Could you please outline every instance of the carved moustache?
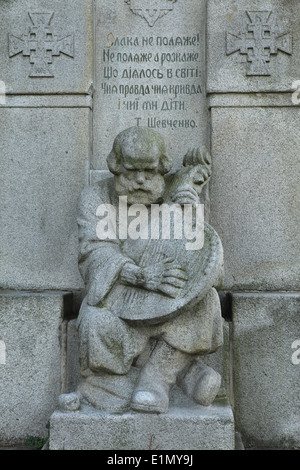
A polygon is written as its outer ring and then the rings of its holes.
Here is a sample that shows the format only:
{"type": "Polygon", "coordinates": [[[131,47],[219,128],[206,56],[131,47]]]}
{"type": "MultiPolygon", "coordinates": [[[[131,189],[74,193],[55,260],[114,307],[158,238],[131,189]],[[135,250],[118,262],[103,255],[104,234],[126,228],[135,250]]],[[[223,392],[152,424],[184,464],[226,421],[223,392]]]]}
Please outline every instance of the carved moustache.
{"type": "Polygon", "coordinates": [[[147,193],[152,193],[153,191],[151,187],[151,185],[145,184],[144,183],[142,184],[133,183],[129,186],[127,186],[127,189],[128,193],[133,193],[137,191],[139,191],[147,193]]]}

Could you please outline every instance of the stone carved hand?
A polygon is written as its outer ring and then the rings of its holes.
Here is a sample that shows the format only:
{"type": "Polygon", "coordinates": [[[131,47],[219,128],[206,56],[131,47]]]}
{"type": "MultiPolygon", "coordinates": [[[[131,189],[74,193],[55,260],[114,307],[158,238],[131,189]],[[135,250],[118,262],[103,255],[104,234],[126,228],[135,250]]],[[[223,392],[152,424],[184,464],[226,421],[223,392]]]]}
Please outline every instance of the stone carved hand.
{"type": "Polygon", "coordinates": [[[174,298],[178,295],[179,290],[183,288],[187,280],[186,272],[170,258],[165,259],[147,267],[142,268],[132,264],[127,263],[123,268],[121,274],[121,283],[138,286],[153,291],[159,291],[170,297],[174,298]]]}
{"type": "Polygon", "coordinates": [[[209,152],[204,148],[196,148],[192,149],[189,149],[183,160],[183,168],[175,173],[171,178],[169,192],[165,193],[165,198],[170,198],[172,202],[182,205],[186,204],[190,204],[195,207],[196,205],[200,203],[200,195],[204,187],[208,182],[211,176],[211,158],[209,152]]]}
{"type": "Polygon", "coordinates": [[[175,264],[173,259],[167,258],[166,260],[160,261],[146,268],[143,268],[143,271],[145,280],[144,287],[147,289],[155,291],[160,291],[169,296],[174,298],[177,296],[179,289],[183,288],[187,279],[185,272],[178,264],[175,264]]]}
{"type": "Polygon", "coordinates": [[[188,184],[184,184],[176,189],[177,190],[173,192],[172,196],[172,202],[182,205],[187,204],[191,204],[194,208],[198,203],[199,205],[199,197],[197,192],[192,186],[188,184]]]}

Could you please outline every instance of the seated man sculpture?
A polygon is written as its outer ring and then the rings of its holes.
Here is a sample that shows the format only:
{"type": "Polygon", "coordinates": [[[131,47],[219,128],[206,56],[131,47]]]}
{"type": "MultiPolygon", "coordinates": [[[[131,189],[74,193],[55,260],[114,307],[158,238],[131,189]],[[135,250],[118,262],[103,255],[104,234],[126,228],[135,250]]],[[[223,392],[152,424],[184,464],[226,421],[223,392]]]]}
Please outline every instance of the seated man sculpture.
{"type": "Polygon", "coordinates": [[[134,240],[118,235],[114,238],[100,239],[97,235],[97,225],[99,221],[99,207],[115,206],[117,217],[116,226],[120,226],[120,198],[125,199],[128,212],[132,205],[142,205],[149,209],[154,204],[198,205],[200,193],[210,176],[210,158],[207,152],[195,149],[188,152],[183,161],[183,169],[171,173],[172,160],[167,156],[164,141],[161,135],[147,128],[133,127],[121,132],[115,139],[112,150],[107,159],[108,168],[113,175],[85,188],[80,196],[78,221],[80,248],[79,267],[86,286],[86,296],[82,304],[77,322],[80,345],[79,351],[82,380],[76,394],[82,401],[96,408],[116,412],[131,410],[143,412],[163,413],[168,410],[170,389],[177,382],[184,392],[201,405],[210,405],[215,398],[220,386],[221,379],[219,373],[201,363],[201,356],[215,352],[222,344],[222,321],[219,299],[216,289],[222,276],[223,256],[221,243],[215,231],[205,221],[204,244],[201,250],[187,252],[183,240],[138,239],[134,240]]]}

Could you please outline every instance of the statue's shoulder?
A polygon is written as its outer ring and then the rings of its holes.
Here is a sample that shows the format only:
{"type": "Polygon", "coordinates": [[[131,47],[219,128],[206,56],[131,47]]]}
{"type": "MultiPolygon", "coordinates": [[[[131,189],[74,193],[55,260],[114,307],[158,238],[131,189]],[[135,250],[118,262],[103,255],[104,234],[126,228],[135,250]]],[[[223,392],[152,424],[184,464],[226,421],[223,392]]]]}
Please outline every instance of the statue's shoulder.
{"type": "Polygon", "coordinates": [[[87,185],[82,189],[79,199],[79,204],[90,204],[94,202],[98,204],[103,203],[110,203],[114,194],[114,178],[109,176],[97,181],[91,184],[87,185]]]}

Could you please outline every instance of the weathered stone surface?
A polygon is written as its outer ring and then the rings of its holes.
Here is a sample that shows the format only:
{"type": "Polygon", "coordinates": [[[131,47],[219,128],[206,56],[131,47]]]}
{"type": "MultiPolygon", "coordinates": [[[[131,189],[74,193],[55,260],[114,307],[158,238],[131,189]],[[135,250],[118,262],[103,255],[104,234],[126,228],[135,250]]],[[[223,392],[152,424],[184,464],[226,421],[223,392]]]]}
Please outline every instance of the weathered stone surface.
{"type": "Polygon", "coordinates": [[[93,47],[92,42],[93,33],[92,0],[74,0],[70,2],[65,0],[39,1],[25,0],[21,2],[10,1],[1,2],[0,9],[0,41],[2,45],[0,53],[1,69],[1,79],[6,83],[6,93],[12,94],[21,93],[31,93],[35,94],[48,93],[88,93],[92,82],[93,47]]]}
{"type": "Polygon", "coordinates": [[[78,332],[76,326],[76,320],[72,320],[68,322],[67,329],[67,359],[66,363],[67,367],[66,372],[66,392],[70,392],[75,391],[81,379],[80,373],[79,356],[79,351],[78,332]]]}
{"type": "Polygon", "coordinates": [[[222,381],[220,393],[225,394],[229,398],[231,403],[233,402],[232,389],[232,383],[231,356],[231,341],[232,343],[231,332],[232,327],[231,322],[223,321],[223,334],[224,342],[223,347],[211,354],[203,358],[203,361],[207,366],[212,368],[220,374],[222,381]]]}
{"type": "Polygon", "coordinates": [[[88,180],[89,160],[89,109],[50,108],[2,108],[0,112],[0,123],[2,134],[0,146],[2,158],[0,164],[1,198],[0,217],[2,222],[0,233],[1,246],[0,283],[3,288],[22,289],[77,289],[83,285],[77,266],[78,237],[76,222],[76,211],[78,195],[88,180]]]}
{"type": "Polygon", "coordinates": [[[110,175],[110,174],[109,170],[91,170],[90,173],[90,183],[92,184],[99,181],[103,180],[109,177],[110,175]]]}
{"type": "Polygon", "coordinates": [[[299,400],[300,378],[299,370],[300,366],[300,334],[299,329],[300,293],[235,293],[233,297],[234,345],[234,358],[233,367],[234,375],[235,417],[237,430],[241,432],[245,446],[254,445],[269,448],[300,448],[300,404],[299,400]]]}
{"type": "MultiPolygon", "coordinates": [[[[180,385],[197,403],[208,406],[214,401],[221,384],[221,375],[196,359],[218,350],[223,345],[223,335],[220,300],[216,290],[223,275],[223,249],[217,233],[202,219],[202,244],[191,248],[187,243],[187,218],[180,208],[196,206],[197,212],[189,222],[194,238],[199,241],[194,228],[201,228],[198,212],[201,192],[211,176],[211,160],[207,150],[191,149],[186,153],[180,170],[168,175],[173,162],[167,154],[163,137],[149,128],[134,126],[121,131],[113,142],[112,149],[107,158],[107,164],[113,176],[85,188],[80,195],[78,207],[79,247],[79,268],[86,287],[86,296],[82,303],[78,317],[79,353],[82,381],[77,390],[83,403],[87,403],[99,410],[124,412],[130,409],[141,412],[164,413],[168,411],[170,391],[181,373],[180,385]],[[152,208],[169,210],[175,204],[180,213],[172,222],[174,230],[171,235],[169,213],[169,229],[162,228],[158,211],[155,216],[152,208]],[[130,229],[137,208],[145,217],[138,222],[140,228],[134,234],[130,229]],[[146,358],[143,364],[137,364],[143,354],[146,358]],[[184,219],[184,236],[182,229],[182,219],[184,219]],[[153,236],[153,223],[157,229],[153,236]],[[180,229],[179,236],[173,234],[180,229]]],[[[69,410],[68,396],[61,400],[69,410]]],[[[168,216],[164,214],[162,218],[164,225],[168,216]]]]}
{"type": "Polygon", "coordinates": [[[93,167],[97,169],[106,169],[105,159],[111,149],[110,145],[119,132],[128,127],[139,125],[149,127],[161,132],[166,141],[168,150],[172,155],[179,166],[184,153],[189,147],[208,146],[208,118],[206,106],[206,70],[205,55],[206,33],[206,0],[188,0],[184,2],[165,0],[156,5],[158,14],[149,18],[149,3],[145,0],[140,2],[130,1],[108,2],[104,0],[96,0],[96,71],[94,113],[94,144],[93,167]],[[169,10],[163,11],[164,6],[169,10]]]}
{"type": "Polygon", "coordinates": [[[296,130],[300,125],[300,116],[297,108],[222,108],[212,108],[212,140],[213,172],[210,186],[211,208],[211,223],[220,235],[224,246],[225,268],[225,276],[224,289],[291,290],[299,290],[300,273],[299,246],[299,222],[300,217],[299,198],[300,173],[299,162],[299,138],[296,130]]]}
{"type": "Polygon", "coordinates": [[[300,6],[298,0],[293,0],[288,3],[284,0],[266,0],[262,3],[255,0],[241,0],[237,2],[226,0],[213,0],[208,2],[208,82],[207,87],[209,92],[220,92],[291,91],[293,82],[299,79],[300,58],[297,48],[300,38],[300,29],[299,24],[300,6]]]}
{"type": "MultiPolygon", "coordinates": [[[[231,356],[230,350],[231,334],[231,325],[225,321],[223,323],[223,330],[224,346],[217,351],[203,358],[203,362],[208,366],[211,367],[221,375],[222,379],[222,384],[220,393],[225,394],[230,398],[232,398],[231,382],[231,370],[230,366],[231,356]]],[[[67,374],[66,372],[67,380],[67,393],[77,389],[81,379],[80,373],[79,356],[79,343],[78,332],[76,326],[76,320],[72,320],[68,322],[67,333],[67,374]]]]}
{"type": "Polygon", "coordinates": [[[179,408],[175,400],[174,404],[165,415],[149,414],[143,414],[131,412],[119,415],[100,412],[84,406],[79,412],[63,413],[56,410],[51,417],[50,426],[50,450],[144,450],[157,448],[161,450],[233,450],[235,446],[234,441],[234,424],[232,412],[226,401],[221,399],[208,408],[196,405],[189,401],[183,407],[181,396],[179,408]]]}
{"type": "Polygon", "coordinates": [[[0,363],[0,372],[1,376],[0,385],[1,406],[0,443],[16,443],[24,441],[29,436],[47,437],[46,425],[52,412],[57,408],[59,394],[61,390],[61,327],[65,302],[67,294],[62,292],[27,293],[21,292],[3,291],[0,295],[0,321],[1,327],[0,338],[6,345],[6,359],[5,364],[0,363]]]}

